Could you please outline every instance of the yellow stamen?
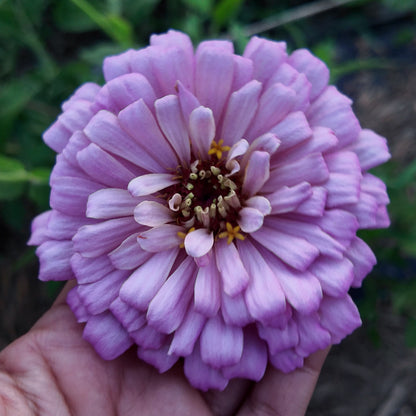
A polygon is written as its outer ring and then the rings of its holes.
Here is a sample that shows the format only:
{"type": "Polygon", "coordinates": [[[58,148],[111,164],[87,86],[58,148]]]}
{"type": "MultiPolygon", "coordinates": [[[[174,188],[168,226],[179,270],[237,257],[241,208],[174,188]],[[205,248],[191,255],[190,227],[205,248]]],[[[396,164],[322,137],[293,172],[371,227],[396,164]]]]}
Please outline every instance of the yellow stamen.
{"type": "Polygon", "coordinates": [[[226,224],[226,231],[221,232],[218,236],[220,238],[227,238],[227,244],[231,244],[235,237],[236,238],[240,240],[244,240],[245,236],[241,233],[239,232],[240,230],[240,226],[238,226],[238,225],[234,227],[228,222],[226,224]]]}
{"type": "Polygon", "coordinates": [[[208,155],[216,154],[217,159],[221,160],[223,152],[229,151],[230,150],[230,146],[223,146],[223,144],[224,140],[222,139],[218,141],[218,143],[214,140],[212,141],[210,150],[208,151],[208,155]]]}
{"type": "MultiPolygon", "coordinates": [[[[177,232],[178,237],[184,240],[187,235],[188,234],[193,231],[195,231],[195,227],[191,227],[187,232],[187,233],[181,231],[177,232]]],[[[184,241],[179,244],[180,249],[181,248],[184,248],[184,241]]]]}

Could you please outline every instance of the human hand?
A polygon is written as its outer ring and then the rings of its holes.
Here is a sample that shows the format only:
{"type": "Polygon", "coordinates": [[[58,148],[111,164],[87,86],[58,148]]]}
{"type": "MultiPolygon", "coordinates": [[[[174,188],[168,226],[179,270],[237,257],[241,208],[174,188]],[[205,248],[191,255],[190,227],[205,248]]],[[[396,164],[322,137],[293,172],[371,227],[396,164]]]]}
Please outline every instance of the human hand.
{"type": "Polygon", "coordinates": [[[43,415],[97,416],[118,415],[126,416],[139,414],[143,416],[158,415],[196,415],[201,416],[216,415],[259,416],[263,415],[298,416],[304,415],[328,350],[319,351],[306,359],[304,367],[286,375],[269,366],[263,379],[257,384],[246,380],[233,380],[223,392],[211,391],[204,393],[192,388],[184,376],[181,367],[177,365],[165,374],[159,374],[154,368],[139,360],[132,349],[114,361],[104,361],[96,354],[91,345],[82,338],[82,326],[78,323],[64,300],[71,286],[70,282],[58,297],[52,307],[34,326],[29,332],[11,344],[0,353],[0,415],[43,415]]]}

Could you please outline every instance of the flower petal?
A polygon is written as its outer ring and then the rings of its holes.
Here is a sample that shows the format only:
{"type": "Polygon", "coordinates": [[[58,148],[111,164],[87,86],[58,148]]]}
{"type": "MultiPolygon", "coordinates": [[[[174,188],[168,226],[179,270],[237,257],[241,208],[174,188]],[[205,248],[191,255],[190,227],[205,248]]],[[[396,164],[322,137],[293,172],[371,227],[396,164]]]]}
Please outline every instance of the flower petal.
{"type": "Polygon", "coordinates": [[[195,109],[190,113],[189,122],[189,129],[192,142],[192,151],[195,157],[200,158],[206,158],[212,142],[215,136],[216,127],[212,111],[208,108],[201,106],[195,109]]]}
{"type": "Polygon", "coordinates": [[[167,354],[168,350],[168,345],[166,344],[158,349],[149,349],[138,347],[137,352],[138,358],[158,369],[159,373],[163,373],[169,370],[178,361],[179,357],[174,355],[167,354]]]}
{"type": "Polygon", "coordinates": [[[290,187],[284,186],[272,193],[267,196],[267,198],[270,202],[272,208],[271,213],[274,214],[281,214],[291,212],[295,210],[300,204],[311,196],[312,192],[310,184],[306,182],[302,182],[298,184],[290,187]]]}
{"type": "Polygon", "coordinates": [[[120,270],[131,270],[136,268],[142,264],[150,258],[151,253],[143,250],[140,246],[137,240],[137,233],[135,233],[126,238],[119,246],[108,254],[108,258],[109,258],[114,267],[120,270]]]}
{"type": "Polygon", "coordinates": [[[90,145],[77,153],[76,158],[80,166],[84,171],[86,173],[96,181],[109,187],[120,188],[125,188],[129,182],[135,177],[135,174],[109,154],[92,142],[90,145]]]}
{"type": "Polygon", "coordinates": [[[303,238],[280,232],[264,224],[262,228],[249,235],[290,266],[301,271],[305,271],[319,254],[319,250],[303,238]]]}
{"type": "Polygon", "coordinates": [[[242,328],[235,326],[226,325],[220,317],[216,316],[208,320],[201,333],[200,342],[201,357],[204,362],[214,368],[220,368],[237,364],[241,358],[243,350],[243,340],[244,338],[242,328]]]}
{"type": "Polygon", "coordinates": [[[124,353],[133,343],[128,334],[114,316],[109,312],[105,312],[99,315],[91,316],[88,320],[83,332],[83,338],[93,345],[98,354],[105,360],[112,360],[124,353]]]}
{"type": "Polygon", "coordinates": [[[132,307],[128,303],[123,302],[118,296],[111,304],[109,309],[112,313],[128,332],[132,332],[138,330],[146,324],[146,319],[144,313],[132,307]]]}
{"type": "Polygon", "coordinates": [[[233,145],[238,140],[243,137],[255,114],[258,106],[258,102],[262,87],[261,83],[256,80],[252,80],[237,91],[233,92],[230,97],[225,114],[222,129],[221,137],[226,145],[233,145]]]}
{"type": "Polygon", "coordinates": [[[182,117],[182,113],[178,97],[175,95],[169,95],[155,101],[154,105],[156,110],[156,114],[159,125],[166,138],[178,155],[179,160],[186,165],[190,163],[190,146],[187,128],[185,123],[182,117]]]}
{"type": "Polygon", "coordinates": [[[120,290],[120,299],[139,310],[144,311],[148,308],[150,302],[166,280],[178,255],[178,249],[176,248],[171,250],[154,254],[131,274],[125,281],[120,290]]]}
{"type": "Polygon", "coordinates": [[[131,196],[131,195],[127,190],[121,189],[106,188],[97,191],[91,194],[88,199],[86,212],[86,216],[90,218],[103,219],[107,219],[131,216],[133,213],[134,209],[138,202],[138,199],[131,196]]]}
{"type": "Polygon", "coordinates": [[[208,263],[205,267],[200,267],[197,273],[194,290],[194,310],[205,316],[210,317],[214,316],[218,312],[221,303],[220,286],[220,280],[221,278],[216,264],[215,257],[211,256],[208,263]]]}
{"type": "Polygon", "coordinates": [[[217,266],[222,278],[223,289],[226,294],[233,297],[242,292],[246,288],[249,281],[249,276],[242,262],[237,249],[233,243],[229,244],[223,239],[219,239],[215,245],[215,253],[217,266]]]}
{"type": "Polygon", "coordinates": [[[168,173],[150,173],[152,174],[142,175],[134,179],[129,183],[128,188],[129,192],[134,196],[145,196],[159,191],[163,189],[173,185],[179,181],[175,180],[173,175],[168,173]]]}
{"type": "Polygon", "coordinates": [[[241,228],[242,232],[250,233],[258,230],[263,225],[264,217],[263,213],[258,210],[254,208],[249,207],[245,207],[240,210],[239,215],[237,222],[241,228]]]}
{"type": "Polygon", "coordinates": [[[168,207],[157,202],[153,201],[144,201],[138,204],[134,210],[134,217],[136,221],[140,224],[151,227],[156,227],[171,221],[173,220],[171,211],[168,207]]]}
{"type": "Polygon", "coordinates": [[[195,277],[196,267],[192,259],[188,257],[181,263],[175,271],[166,281],[151,301],[147,313],[147,319],[149,324],[160,332],[168,334],[173,332],[179,327],[183,320],[192,297],[193,289],[193,282],[195,277]]]}
{"type": "Polygon", "coordinates": [[[140,233],[138,237],[138,241],[143,250],[156,253],[171,249],[179,246],[182,242],[181,238],[178,236],[178,232],[184,232],[183,227],[178,226],[171,224],[165,224],[158,227],[153,228],[147,231],[140,233]]]}
{"type": "Polygon", "coordinates": [[[203,256],[208,253],[211,249],[213,245],[214,241],[213,233],[208,231],[204,228],[200,228],[187,234],[185,238],[184,242],[186,253],[190,256],[195,257],[199,257],[203,256]]]}
{"type": "Polygon", "coordinates": [[[292,320],[290,320],[287,326],[283,328],[267,327],[261,325],[257,325],[258,329],[258,333],[260,337],[267,342],[268,348],[271,355],[274,355],[281,351],[287,350],[287,349],[295,347],[298,345],[299,339],[299,335],[296,323],[292,320]]]}
{"type": "Polygon", "coordinates": [[[269,179],[270,173],[270,154],[266,152],[262,151],[254,151],[251,156],[247,164],[245,171],[243,186],[243,192],[250,196],[254,195],[261,189],[265,182],[269,179]]]}
{"type": "Polygon", "coordinates": [[[70,264],[73,271],[76,277],[78,284],[83,284],[95,282],[111,272],[114,271],[114,267],[106,256],[101,256],[93,258],[88,258],[84,257],[78,253],[74,253],[70,260],[70,264]]]}
{"type": "Polygon", "coordinates": [[[39,258],[40,265],[38,278],[43,281],[54,280],[71,280],[74,276],[70,264],[70,259],[73,253],[73,245],[72,241],[60,241],[51,240],[43,242],[36,250],[36,253],[39,258]]]}
{"type": "Polygon", "coordinates": [[[73,238],[74,246],[75,250],[79,252],[86,257],[96,257],[114,250],[126,237],[136,231],[138,232],[140,228],[131,216],[123,218],[112,219],[95,224],[83,226],[78,231],[73,238]]]}

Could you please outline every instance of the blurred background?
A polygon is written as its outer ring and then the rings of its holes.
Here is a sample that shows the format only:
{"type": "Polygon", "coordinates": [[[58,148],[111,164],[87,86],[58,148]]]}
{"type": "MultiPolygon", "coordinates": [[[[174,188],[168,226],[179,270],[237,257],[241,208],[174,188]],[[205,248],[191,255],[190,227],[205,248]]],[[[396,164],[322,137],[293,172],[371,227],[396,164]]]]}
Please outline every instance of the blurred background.
{"type": "Polygon", "coordinates": [[[416,415],[416,82],[416,0],[341,0],[289,1],[255,0],[0,0],[0,349],[28,330],[53,301],[61,286],[55,282],[43,283],[36,280],[38,265],[34,249],[26,246],[32,217],[48,208],[48,177],[56,155],[42,142],[41,135],[60,113],[60,104],[84,81],[102,82],[101,64],[104,56],[147,45],[149,36],[173,28],[187,32],[195,43],[208,38],[226,38],[234,40],[237,53],[241,53],[250,36],[256,34],[276,40],[286,40],[289,50],[305,46],[326,62],[332,73],[332,83],[354,100],[354,109],[363,127],[370,128],[387,137],[392,154],[392,161],[374,171],[387,183],[391,202],[389,209],[393,225],[387,230],[366,231],[360,234],[374,250],[380,262],[360,289],[352,293],[361,311],[364,326],[331,350],[307,415],[404,416],[416,415]]]}

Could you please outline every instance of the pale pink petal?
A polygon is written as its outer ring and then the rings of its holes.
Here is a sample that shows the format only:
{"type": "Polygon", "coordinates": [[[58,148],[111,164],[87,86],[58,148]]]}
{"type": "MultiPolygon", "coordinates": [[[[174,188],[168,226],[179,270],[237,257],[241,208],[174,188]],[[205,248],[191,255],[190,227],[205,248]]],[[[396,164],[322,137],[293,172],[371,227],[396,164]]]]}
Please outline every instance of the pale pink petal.
{"type": "Polygon", "coordinates": [[[200,228],[187,234],[184,241],[185,249],[187,254],[192,257],[201,257],[208,253],[211,249],[214,243],[213,233],[204,228],[200,228]]]}
{"type": "Polygon", "coordinates": [[[144,201],[138,204],[134,210],[134,217],[136,221],[140,224],[151,227],[156,227],[171,221],[173,220],[172,213],[170,209],[166,206],[154,201],[144,201]]]}
{"type": "Polygon", "coordinates": [[[32,220],[31,229],[31,235],[29,240],[27,244],[36,246],[41,244],[49,239],[48,232],[48,224],[50,217],[53,212],[54,211],[50,210],[38,215],[32,220]]]}
{"type": "Polygon", "coordinates": [[[290,348],[296,347],[299,341],[299,336],[297,327],[296,323],[291,319],[286,327],[282,328],[266,327],[261,325],[257,325],[258,331],[260,338],[266,341],[270,355],[274,355],[279,352],[286,350],[290,348]]]}
{"type": "Polygon", "coordinates": [[[121,286],[127,277],[129,272],[127,271],[113,270],[113,271],[103,276],[95,282],[87,283],[78,285],[78,294],[82,301],[88,312],[94,315],[97,315],[109,309],[110,305],[117,297],[121,286]]]}
{"type": "Polygon", "coordinates": [[[269,226],[265,223],[261,229],[249,235],[290,266],[301,271],[305,271],[319,254],[319,250],[313,245],[301,237],[299,237],[280,232],[269,226]]]}
{"type": "Polygon", "coordinates": [[[53,150],[59,153],[64,149],[70,138],[73,132],[63,126],[59,121],[57,121],[53,124],[44,132],[42,137],[44,142],[53,150]]]}
{"type": "Polygon", "coordinates": [[[273,192],[283,186],[294,186],[302,182],[308,182],[312,185],[317,185],[325,183],[328,180],[329,174],[325,161],[321,154],[317,153],[313,153],[305,157],[294,162],[285,164],[281,163],[271,170],[270,174],[270,178],[263,188],[262,191],[266,193],[273,192]]]}
{"type": "Polygon", "coordinates": [[[237,222],[243,232],[250,233],[258,230],[263,224],[264,218],[264,214],[255,208],[245,207],[240,210],[239,215],[237,222]]]}
{"type": "Polygon", "coordinates": [[[74,177],[60,177],[56,186],[52,186],[50,197],[50,204],[52,208],[70,216],[81,216],[85,215],[88,196],[104,186],[85,179],[74,177]]]}
{"type": "Polygon", "coordinates": [[[66,301],[71,310],[76,318],[78,323],[83,323],[88,321],[91,316],[83,305],[81,300],[77,292],[77,287],[75,286],[67,293],[66,301]]]}
{"type": "Polygon", "coordinates": [[[147,231],[143,232],[138,235],[138,242],[143,249],[147,251],[156,253],[173,248],[177,247],[184,241],[178,236],[178,232],[182,232],[184,231],[183,227],[178,226],[171,224],[166,224],[158,227],[153,228],[147,231]]]}
{"type": "Polygon", "coordinates": [[[84,257],[78,253],[74,253],[70,260],[70,264],[73,271],[79,284],[83,284],[95,282],[111,272],[114,271],[114,267],[106,256],[101,256],[93,258],[88,258],[84,257]]]}
{"type": "Polygon", "coordinates": [[[284,373],[289,373],[297,368],[301,368],[304,364],[304,358],[297,354],[293,348],[288,349],[269,356],[269,360],[274,367],[284,373]]]}
{"type": "Polygon", "coordinates": [[[221,278],[218,271],[215,258],[211,255],[208,264],[204,267],[200,267],[197,273],[194,290],[194,310],[208,317],[212,317],[218,312],[221,303],[220,286],[220,280],[221,278]]]}
{"type": "Polygon", "coordinates": [[[354,267],[354,279],[352,283],[352,287],[360,287],[364,278],[372,269],[376,263],[376,259],[373,253],[366,243],[362,240],[357,237],[354,237],[346,253],[346,257],[353,263],[354,267]]]}
{"type": "MultiPolygon", "coordinates": [[[[142,144],[130,135],[130,132],[120,125],[121,120],[111,113],[105,110],[101,110],[92,118],[84,130],[87,137],[94,143],[103,149],[113,154],[121,157],[151,172],[158,172],[163,171],[163,166],[153,158],[144,152],[142,144]]],[[[122,111],[119,116],[120,117],[133,106],[137,103],[134,103],[122,111]]],[[[135,120],[136,125],[141,121],[135,120]]]]}
{"type": "Polygon", "coordinates": [[[178,248],[155,254],[152,256],[133,272],[125,281],[120,290],[120,299],[139,310],[145,311],[150,302],[166,280],[178,255],[178,248]]]}
{"type": "Polygon", "coordinates": [[[158,373],[163,373],[169,370],[178,361],[179,357],[174,355],[168,355],[168,344],[164,344],[161,348],[157,349],[149,349],[138,347],[137,351],[137,355],[140,359],[156,368],[160,372],[158,373]]]}
{"type": "Polygon", "coordinates": [[[312,264],[309,270],[313,275],[317,277],[324,293],[330,296],[338,297],[345,296],[351,286],[354,276],[354,271],[353,264],[346,258],[339,260],[322,256],[312,264]]]}
{"type": "Polygon", "coordinates": [[[112,360],[124,353],[133,343],[127,332],[110,312],[106,312],[89,318],[83,332],[83,338],[93,345],[98,354],[105,360],[112,360]]]}
{"type": "MultiPolygon", "coordinates": [[[[296,353],[305,358],[315,351],[323,349],[327,347],[331,344],[331,335],[322,325],[322,321],[316,312],[309,315],[303,315],[296,320],[299,334],[299,343],[295,348],[296,353]]],[[[325,303],[326,296],[321,303],[325,303]]]]}
{"type": "Polygon", "coordinates": [[[252,80],[237,91],[233,92],[230,97],[225,114],[222,129],[221,137],[226,145],[231,145],[244,136],[244,134],[251,122],[257,110],[259,97],[261,92],[261,83],[255,80],[252,80]]]}
{"type": "Polygon", "coordinates": [[[222,295],[221,306],[221,312],[225,323],[229,325],[234,325],[243,327],[250,323],[254,321],[254,319],[249,313],[243,295],[241,293],[232,297],[227,295],[224,291],[220,294],[222,295]]]}
{"type": "Polygon", "coordinates": [[[177,94],[179,101],[184,121],[186,125],[188,124],[190,115],[194,109],[201,106],[198,100],[191,91],[190,91],[178,80],[177,87],[177,94]]]}
{"type": "Polygon", "coordinates": [[[87,225],[80,228],[73,238],[74,245],[74,249],[86,257],[96,257],[113,250],[128,236],[132,234],[135,230],[139,231],[139,227],[132,217],[126,217],[124,218],[110,219],[97,224],[87,225]]]}
{"type": "Polygon", "coordinates": [[[209,149],[214,138],[216,129],[213,114],[211,109],[201,106],[192,111],[189,118],[189,130],[192,141],[192,152],[196,158],[207,158],[209,149]]]}
{"type": "Polygon", "coordinates": [[[359,159],[361,168],[363,170],[367,170],[379,165],[389,160],[391,156],[388,150],[386,139],[372,131],[364,128],[360,133],[357,142],[352,145],[351,148],[357,155],[359,159]]]}
{"type": "Polygon", "coordinates": [[[238,250],[241,255],[241,258],[246,269],[251,278],[244,294],[247,307],[251,315],[258,321],[265,323],[272,321],[277,316],[285,311],[286,307],[286,300],[278,279],[263,257],[249,241],[247,240],[238,243],[238,250]]]}
{"type": "Polygon", "coordinates": [[[222,278],[223,288],[225,294],[233,297],[242,292],[247,286],[249,280],[249,276],[242,262],[238,250],[232,241],[229,245],[225,239],[219,239],[215,245],[215,253],[217,266],[222,278]]]}
{"type": "Polygon", "coordinates": [[[317,278],[308,271],[300,272],[291,268],[286,267],[282,262],[269,252],[262,252],[265,259],[273,271],[281,286],[287,300],[293,308],[302,314],[309,314],[318,309],[323,296],[321,286],[317,278]]]}
{"type": "Polygon", "coordinates": [[[179,181],[174,178],[174,174],[164,173],[152,173],[150,174],[144,175],[137,177],[130,182],[128,186],[129,192],[134,196],[144,196],[152,194],[173,185],[179,181]]]}
{"type": "Polygon", "coordinates": [[[185,357],[184,364],[184,372],[187,378],[194,387],[203,391],[206,391],[210,389],[224,390],[227,385],[229,380],[222,375],[220,371],[209,366],[202,361],[200,354],[199,344],[194,347],[192,354],[185,357]]]}
{"type": "Polygon", "coordinates": [[[54,281],[65,280],[71,280],[74,276],[70,264],[70,259],[73,253],[73,245],[72,241],[60,241],[51,240],[43,242],[36,250],[36,253],[39,258],[40,267],[39,268],[39,274],[38,278],[43,281],[54,280],[54,281]]]}
{"type": "Polygon", "coordinates": [[[310,94],[311,100],[313,100],[320,95],[328,83],[329,79],[329,71],[326,65],[320,60],[314,56],[306,49],[298,49],[291,54],[287,62],[300,72],[304,73],[307,77],[311,84],[311,89],[310,94]]]}
{"type": "Polygon", "coordinates": [[[93,224],[98,221],[79,216],[71,216],[67,215],[55,210],[52,210],[47,227],[47,234],[49,239],[62,240],[67,240],[72,239],[73,235],[78,231],[78,229],[84,225],[93,224]]]}
{"type": "Polygon", "coordinates": [[[233,55],[234,67],[233,81],[231,91],[236,91],[238,90],[248,83],[253,80],[253,76],[254,68],[253,61],[238,55],[233,55]]]}
{"type": "Polygon", "coordinates": [[[220,119],[223,109],[231,89],[231,85],[233,80],[233,74],[234,64],[232,54],[223,50],[218,50],[213,47],[207,47],[203,48],[199,47],[196,56],[196,65],[195,84],[196,96],[202,105],[211,109],[217,125],[220,119]]]}
{"type": "Polygon", "coordinates": [[[78,168],[79,164],[77,160],[77,153],[87,147],[91,142],[82,131],[77,131],[71,136],[67,144],[63,150],[62,149],[62,154],[68,162],[72,164],[78,168]]]}
{"type": "Polygon", "coordinates": [[[138,346],[147,349],[152,349],[156,350],[166,345],[167,340],[167,336],[161,333],[155,329],[148,325],[145,325],[137,330],[130,332],[131,337],[138,346]]]}
{"type": "Polygon", "coordinates": [[[139,202],[137,198],[132,197],[130,193],[125,189],[105,188],[106,189],[101,189],[91,194],[88,199],[86,212],[86,216],[90,218],[103,219],[108,219],[128,216],[132,216],[136,205],[139,202]]]}
{"type": "Polygon", "coordinates": [[[126,238],[118,247],[108,254],[108,257],[115,268],[122,270],[131,270],[136,268],[142,264],[150,258],[151,253],[143,250],[140,246],[137,240],[137,233],[135,233],[126,238]]]}
{"type": "MultiPolygon", "coordinates": [[[[269,131],[281,141],[279,152],[276,156],[278,156],[285,150],[294,148],[297,144],[305,142],[312,134],[312,130],[303,112],[296,111],[291,113],[269,131]]],[[[297,150],[302,148],[301,145],[297,150]]]]}
{"type": "Polygon", "coordinates": [[[129,169],[108,153],[93,143],[77,153],[76,159],[83,171],[96,181],[105,185],[111,188],[125,188],[127,185],[135,176],[129,169]]]}
{"type": "Polygon", "coordinates": [[[240,361],[243,349],[243,337],[244,339],[242,328],[225,324],[221,317],[216,316],[208,320],[203,329],[200,338],[200,345],[201,357],[204,362],[214,368],[220,368],[236,364],[240,361]]]}
{"type": "Polygon", "coordinates": [[[183,320],[192,297],[193,291],[193,286],[196,270],[196,266],[192,259],[188,257],[183,261],[175,271],[166,281],[149,304],[147,315],[148,324],[160,332],[168,334],[173,332],[179,327],[183,320]]]}
{"type": "MultiPolygon", "coordinates": [[[[147,163],[153,162],[152,165],[157,162],[158,170],[147,169],[152,172],[162,172],[167,170],[171,170],[176,168],[178,164],[178,160],[175,152],[160,130],[152,113],[143,100],[138,100],[128,106],[119,113],[118,119],[121,127],[130,135],[131,141],[141,148],[140,152],[145,160],[150,159],[147,163]]],[[[136,163],[140,166],[143,164],[136,163]]]]}
{"type": "Polygon", "coordinates": [[[269,215],[271,212],[271,205],[268,198],[261,196],[253,196],[245,201],[245,205],[248,207],[254,208],[261,212],[264,216],[269,215]]]}
{"type": "Polygon", "coordinates": [[[244,332],[244,339],[243,352],[239,363],[232,366],[229,366],[222,369],[222,373],[229,379],[236,378],[243,378],[258,381],[262,378],[266,369],[268,358],[267,349],[265,343],[261,340],[259,338],[253,329],[248,328],[244,332]]]}
{"type": "Polygon", "coordinates": [[[328,86],[324,91],[311,105],[308,109],[306,114],[311,126],[322,126],[331,128],[339,140],[339,147],[343,147],[352,143],[357,139],[361,129],[358,121],[351,108],[351,100],[342,94],[333,86],[328,86]]]}
{"type": "Polygon", "coordinates": [[[191,354],[202,330],[206,321],[206,317],[190,308],[187,313],[181,325],[175,332],[171,343],[168,352],[169,355],[183,356],[185,357],[191,354]]]}
{"type": "Polygon", "coordinates": [[[118,55],[110,56],[105,58],[103,64],[103,69],[104,77],[107,82],[119,76],[133,71],[131,70],[130,63],[131,58],[135,51],[130,49],[118,55]]]}
{"type": "Polygon", "coordinates": [[[147,79],[142,74],[134,73],[128,73],[111,80],[106,84],[104,86],[97,95],[95,100],[94,107],[97,111],[101,109],[105,109],[110,111],[117,115],[119,112],[130,104],[140,99],[143,99],[147,106],[152,106],[156,98],[155,92],[147,79]]]}
{"type": "Polygon", "coordinates": [[[144,326],[146,322],[145,314],[132,307],[128,304],[124,302],[118,297],[111,303],[110,308],[109,308],[112,313],[128,332],[132,332],[137,330],[144,326]]]}
{"type": "Polygon", "coordinates": [[[262,151],[256,151],[252,153],[252,154],[246,166],[244,180],[242,189],[245,194],[251,196],[255,195],[262,188],[265,183],[269,179],[270,173],[270,154],[266,152],[262,151]]]}
{"type": "Polygon", "coordinates": [[[72,106],[78,102],[76,101],[83,100],[93,102],[97,94],[101,88],[99,85],[92,82],[87,82],[78,87],[69,99],[64,102],[61,107],[65,111],[72,106]]]}
{"type": "Polygon", "coordinates": [[[321,217],[324,215],[325,208],[327,203],[328,191],[324,187],[320,186],[315,186],[311,188],[312,194],[304,201],[297,206],[294,211],[296,213],[308,216],[321,217]]]}
{"type": "MultiPolygon", "coordinates": [[[[254,119],[246,133],[247,138],[252,140],[257,137],[265,133],[270,131],[271,128],[280,122],[290,113],[294,106],[296,98],[295,92],[291,89],[279,83],[276,83],[269,88],[262,94],[260,98],[258,110],[254,119]]],[[[276,133],[273,130],[272,133],[276,133]]]]}
{"type": "Polygon", "coordinates": [[[281,214],[294,211],[298,206],[312,195],[312,192],[310,184],[306,182],[302,182],[290,187],[284,186],[272,193],[266,196],[269,201],[272,209],[271,210],[271,214],[281,214]]]}
{"type": "Polygon", "coordinates": [[[282,218],[274,217],[269,217],[267,221],[267,225],[278,231],[295,236],[300,236],[316,247],[320,252],[320,253],[334,258],[341,259],[345,250],[345,247],[335,239],[325,232],[317,225],[310,223],[282,218]]]}
{"type": "Polygon", "coordinates": [[[254,77],[263,83],[269,79],[276,70],[287,58],[286,47],[286,42],[275,42],[260,38],[255,36],[251,38],[245,49],[243,56],[252,60],[254,64],[254,77]]]}
{"type": "Polygon", "coordinates": [[[175,95],[168,95],[154,102],[157,119],[160,127],[165,136],[177,154],[180,161],[186,165],[190,163],[190,144],[186,124],[183,119],[178,97],[175,95]]]}
{"type": "Polygon", "coordinates": [[[325,297],[322,302],[319,312],[321,324],[331,335],[331,343],[336,344],[338,343],[362,324],[358,309],[348,294],[344,298],[339,298],[325,297]]]}

